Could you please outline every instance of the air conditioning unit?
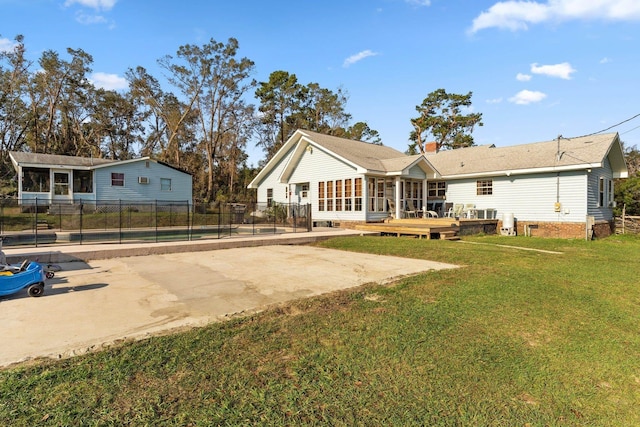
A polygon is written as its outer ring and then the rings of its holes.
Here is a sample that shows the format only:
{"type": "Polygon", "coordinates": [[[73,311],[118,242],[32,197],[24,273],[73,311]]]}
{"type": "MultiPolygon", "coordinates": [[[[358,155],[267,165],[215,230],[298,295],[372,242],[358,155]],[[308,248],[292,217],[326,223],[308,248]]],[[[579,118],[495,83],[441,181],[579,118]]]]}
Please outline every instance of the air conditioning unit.
{"type": "Polygon", "coordinates": [[[147,177],[139,177],[138,180],[139,184],[149,184],[149,178],[147,177]]]}
{"type": "Polygon", "coordinates": [[[611,201],[608,203],[608,207],[610,207],[615,208],[617,205],[616,201],[611,201]]]}

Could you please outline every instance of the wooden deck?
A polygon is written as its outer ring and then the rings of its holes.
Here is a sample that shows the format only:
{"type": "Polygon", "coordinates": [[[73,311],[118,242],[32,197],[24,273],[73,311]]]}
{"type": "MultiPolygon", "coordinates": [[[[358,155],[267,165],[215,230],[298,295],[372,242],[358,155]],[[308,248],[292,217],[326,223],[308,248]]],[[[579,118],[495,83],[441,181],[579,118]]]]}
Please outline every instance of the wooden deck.
{"type": "Polygon", "coordinates": [[[355,228],[358,230],[378,232],[382,235],[413,236],[420,238],[447,240],[458,240],[460,235],[482,233],[495,233],[497,228],[497,220],[492,220],[464,219],[458,220],[451,218],[411,218],[407,219],[390,219],[382,223],[370,223],[357,225],[355,228]]]}

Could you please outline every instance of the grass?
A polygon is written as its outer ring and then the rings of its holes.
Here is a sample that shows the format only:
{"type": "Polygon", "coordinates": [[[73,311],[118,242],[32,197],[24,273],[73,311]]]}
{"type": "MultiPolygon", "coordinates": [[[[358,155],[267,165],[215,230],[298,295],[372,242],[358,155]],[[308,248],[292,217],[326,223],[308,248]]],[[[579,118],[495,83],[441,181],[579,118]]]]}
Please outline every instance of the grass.
{"type": "Polygon", "coordinates": [[[578,425],[619,426],[640,425],[640,333],[640,290],[636,284],[640,261],[640,239],[623,235],[592,242],[514,237],[485,236],[465,238],[463,242],[434,241],[399,238],[357,237],[328,240],[320,246],[346,250],[413,257],[460,264],[463,268],[415,275],[386,286],[371,285],[275,307],[262,313],[170,336],[159,337],[68,360],[41,362],[0,371],[0,425],[322,425],[436,425],[449,426],[578,425]],[[562,252],[555,254],[496,246],[511,245],[562,252]]]}

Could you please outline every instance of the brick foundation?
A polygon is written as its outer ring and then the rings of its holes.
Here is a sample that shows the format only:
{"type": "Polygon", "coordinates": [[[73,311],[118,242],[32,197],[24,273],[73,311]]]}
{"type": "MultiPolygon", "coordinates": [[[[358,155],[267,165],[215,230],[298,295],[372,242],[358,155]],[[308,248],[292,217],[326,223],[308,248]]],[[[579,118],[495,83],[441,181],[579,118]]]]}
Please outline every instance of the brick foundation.
{"type": "MultiPolygon", "coordinates": [[[[586,239],[586,223],[541,222],[531,221],[516,221],[515,223],[517,234],[522,236],[529,235],[533,237],[566,238],[586,239]]],[[[593,227],[593,238],[603,238],[615,233],[615,222],[600,221],[595,223],[593,227]]],[[[502,221],[499,220],[498,231],[502,225],[502,221]]]]}

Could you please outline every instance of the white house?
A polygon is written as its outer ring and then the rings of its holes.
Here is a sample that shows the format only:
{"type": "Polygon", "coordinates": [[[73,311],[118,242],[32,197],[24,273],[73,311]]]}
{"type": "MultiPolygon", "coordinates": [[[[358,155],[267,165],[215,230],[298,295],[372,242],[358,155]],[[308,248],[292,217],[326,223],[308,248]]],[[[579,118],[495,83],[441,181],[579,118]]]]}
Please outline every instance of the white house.
{"type": "Polygon", "coordinates": [[[523,232],[526,227],[535,227],[538,235],[561,236],[584,236],[586,226],[595,226],[598,235],[605,235],[613,228],[614,179],[629,177],[621,144],[617,132],[573,138],[560,138],[550,141],[504,147],[478,146],[429,154],[425,157],[439,173],[439,179],[446,184],[446,202],[451,203],[473,203],[477,209],[494,208],[501,218],[504,214],[512,214],[516,221],[519,232],[523,232]]]}
{"type": "Polygon", "coordinates": [[[618,134],[613,133],[506,147],[478,146],[423,155],[408,156],[392,148],[320,134],[298,129],[250,184],[248,188],[256,188],[258,203],[310,203],[314,222],[338,222],[342,224],[377,221],[390,216],[401,218],[408,211],[436,210],[442,216],[450,205],[459,204],[471,205],[480,212],[489,209],[496,213],[495,218],[513,217],[519,232],[523,232],[525,226],[537,229],[536,234],[569,237],[584,236],[585,228],[591,226],[598,230],[597,235],[609,235],[613,226],[613,179],[626,178],[628,174],[618,134]]]}
{"type": "Polygon", "coordinates": [[[10,158],[18,176],[18,197],[22,205],[37,204],[69,204],[80,201],[87,203],[118,200],[140,202],[148,201],[183,202],[192,203],[192,178],[190,174],[164,163],[146,157],[130,160],[118,161],[103,159],[20,152],[9,152],[10,158]]]}
{"type": "Polygon", "coordinates": [[[321,134],[304,130],[297,130],[248,186],[257,189],[257,200],[270,206],[274,203],[291,203],[310,204],[314,222],[338,222],[342,223],[375,221],[385,219],[391,214],[399,218],[406,209],[421,209],[425,202],[427,180],[436,178],[437,174],[422,155],[408,156],[393,148],[321,134]]]}

